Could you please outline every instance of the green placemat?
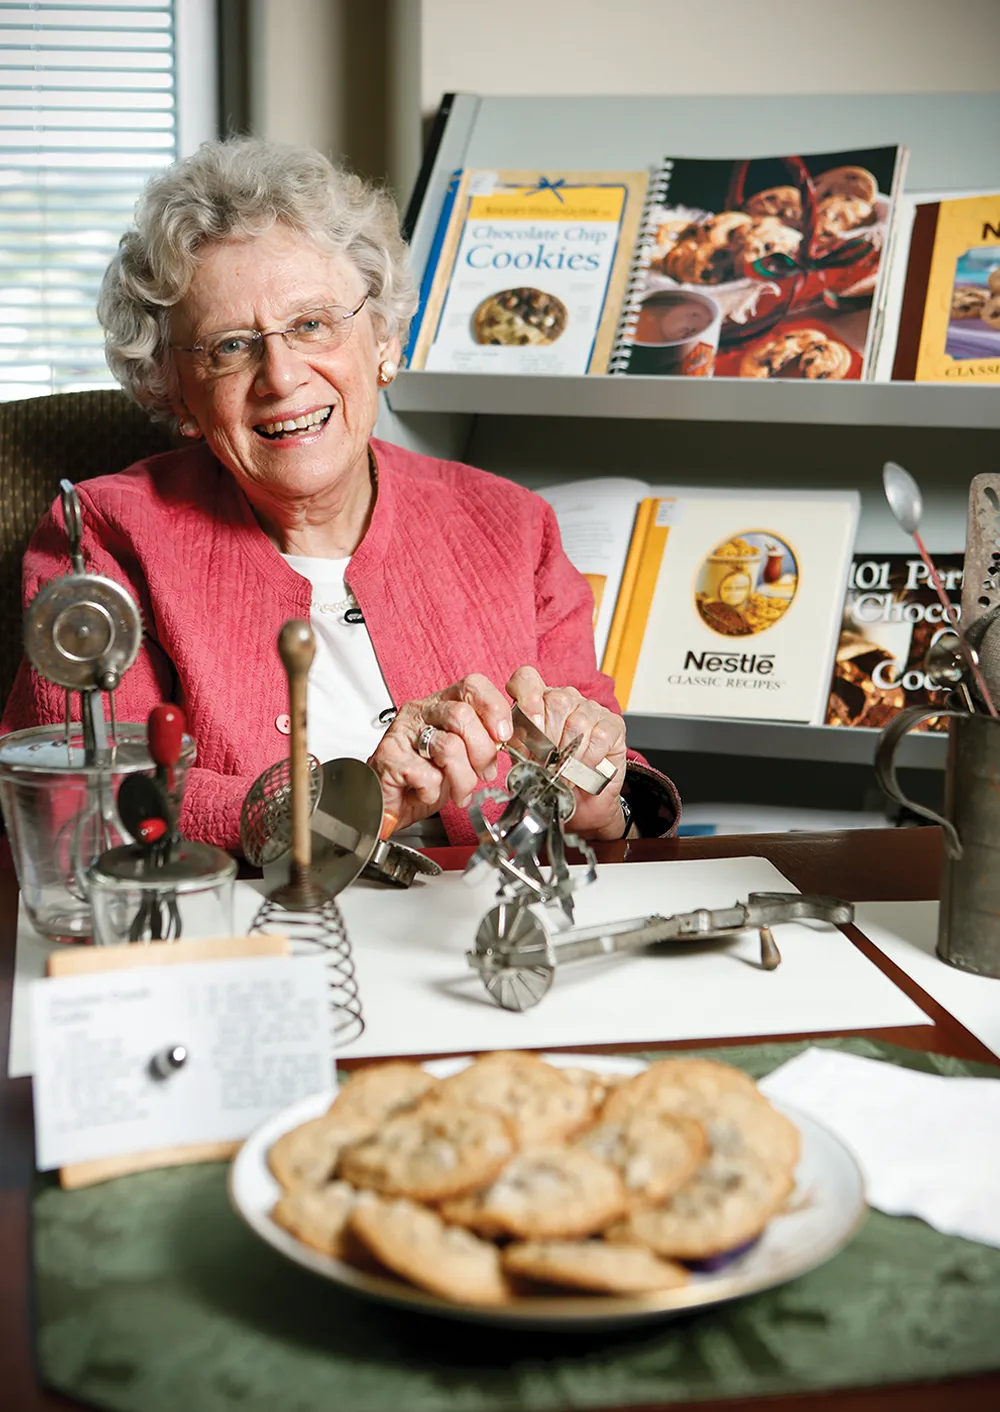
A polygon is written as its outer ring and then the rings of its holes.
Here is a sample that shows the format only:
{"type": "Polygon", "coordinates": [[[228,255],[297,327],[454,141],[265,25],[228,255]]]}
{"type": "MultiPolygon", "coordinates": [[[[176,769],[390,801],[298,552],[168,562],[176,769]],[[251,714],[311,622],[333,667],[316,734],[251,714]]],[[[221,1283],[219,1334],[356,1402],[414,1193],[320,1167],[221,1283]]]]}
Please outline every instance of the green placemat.
{"type": "MultiPolygon", "coordinates": [[[[921,1222],[872,1213],[859,1235],[827,1265],[780,1288],[710,1311],[618,1334],[559,1335],[484,1328],[390,1309],[350,1295],[290,1264],[252,1235],[227,1205],[224,1165],[208,1164],[135,1175],[72,1193],[44,1180],[34,1202],[38,1347],[43,1381],[96,1406],[130,1412],[554,1412],[866,1385],[968,1374],[1000,1366],[1000,1250],[941,1235],[921,1222]]],[[[853,1038],[819,1043],[933,1072],[999,1076],[995,1069],[853,1038]]],[[[770,1044],[711,1051],[760,1077],[807,1046],[770,1044]]]]}

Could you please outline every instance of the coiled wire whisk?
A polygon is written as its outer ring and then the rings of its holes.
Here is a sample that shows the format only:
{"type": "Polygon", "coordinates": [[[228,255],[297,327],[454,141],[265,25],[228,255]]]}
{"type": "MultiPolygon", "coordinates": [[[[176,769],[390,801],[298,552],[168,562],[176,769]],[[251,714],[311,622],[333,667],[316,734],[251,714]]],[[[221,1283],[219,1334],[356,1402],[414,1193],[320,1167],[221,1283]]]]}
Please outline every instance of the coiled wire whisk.
{"type": "Polygon", "coordinates": [[[296,907],[283,905],[273,897],[264,900],[253,921],[249,931],[288,937],[292,956],[324,954],[329,958],[327,963],[328,989],[332,1013],[332,1037],[336,1046],[340,1047],[360,1037],[364,1030],[364,1020],[350,944],[342,914],[335,899],[328,896],[316,906],[296,907]]]}

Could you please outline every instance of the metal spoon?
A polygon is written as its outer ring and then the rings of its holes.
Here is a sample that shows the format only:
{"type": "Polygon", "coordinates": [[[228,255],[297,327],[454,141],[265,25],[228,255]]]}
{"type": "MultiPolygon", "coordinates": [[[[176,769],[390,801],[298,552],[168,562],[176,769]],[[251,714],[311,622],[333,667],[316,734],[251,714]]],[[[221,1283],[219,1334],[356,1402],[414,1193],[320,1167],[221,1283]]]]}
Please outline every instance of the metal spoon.
{"type": "Polygon", "coordinates": [[[996,718],[998,713],[980,669],[978,660],[967,642],[958,620],[958,615],[944,588],[937,570],[919,533],[923,507],[921,492],[914,478],[896,462],[886,462],[883,468],[883,486],[888,504],[897,522],[906,533],[911,535],[925,565],[932,584],[945,612],[945,620],[951,624],[966,662],[975,680],[981,699],[991,715],[996,718]]]}

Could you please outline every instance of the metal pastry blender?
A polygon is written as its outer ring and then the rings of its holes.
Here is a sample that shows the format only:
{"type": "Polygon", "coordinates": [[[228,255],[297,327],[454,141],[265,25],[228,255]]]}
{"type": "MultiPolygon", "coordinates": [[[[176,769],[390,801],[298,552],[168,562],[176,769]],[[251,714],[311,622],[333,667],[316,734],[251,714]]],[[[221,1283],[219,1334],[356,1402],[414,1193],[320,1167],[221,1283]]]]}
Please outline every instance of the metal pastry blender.
{"type": "Polygon", "coordinates": [[[775,925],[800,920],[816,920],[840,926],[854,921],[854,905],[849,902],[823,896],[761,892],[749,894],[748,902],[717,910],[701,909],[669,916],[654,915],[594,926],[572,928],[558,933],[549,928],[539,909],[502,901],[485,915],[477,932],[475,949],[467,954],[470,966],[477,970],[491,996],[502,1008],[521,1011],[535,1006],[551,987],[558,966],[574,960],[638,951],[657,943],[732,938],[753,930],[759,933],[761,950],[760,967],[773,971],[782,961],[771,930],[775,925]]]}

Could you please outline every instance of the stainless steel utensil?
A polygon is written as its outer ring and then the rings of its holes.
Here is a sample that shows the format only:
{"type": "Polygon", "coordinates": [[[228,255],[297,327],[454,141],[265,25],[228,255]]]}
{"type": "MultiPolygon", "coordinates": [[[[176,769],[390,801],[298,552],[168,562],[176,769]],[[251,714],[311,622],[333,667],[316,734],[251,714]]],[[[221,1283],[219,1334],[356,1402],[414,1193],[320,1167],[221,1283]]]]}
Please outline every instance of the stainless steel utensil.
{"type": "MultiPolygon", "coordinates": [[[[291,808],[291,760],[286,757],[268,768],[256,779],[245,797],[241,810],[240,825],[241,845],[245,859],[254,867],[262,867],[287,854],[291,846],[292,813],[291,808]]],[[[315,756],[308,754],[307,763],[310,810],[314,809],[319,799],[322,788],[321,764],[315,756]]]]}
{"type": "MultiPolygon", "coordinates": [[[[522,753],[540,762],[544,762],[558,753],[558,748],[524,712],[516,702],[512,708],[513,735],[510,744],[523,747],[522,753]]],[[[563,780],[589,794],[599,795],[615,777],[615,767],[605,758],[592,768],[570,754],[566,755],[561,775],[563,780]]]]}
{"type": "MultiPolygon", "coordinates": [[[[967,661],[957,634],[947,632],[935,637],[927,651],[924,662],[925,675],[932,685],[941,688],[954,688],[966,710],[972,712],[976,709],[966,681],[967,661]]],[[[978,656],[971,644],[967,644],[968,653],[978,662],[978,656]]]]}
{"type": "Polygon", "coordinates": [[[142,633],[138,609],[128,593],[113,580],[86,572],[82,551],[82,517],[76,488],[67,479],[60,482],[63,515],[70,551],[71,573],[50,580],[29,604],[24,617],[25,653],[39,674],[66,690],[66,721],[68,732],[72,691],[80,693],[86,765],[109,763],[110,758],[101,692],[109,692],[114,747],[114,690],[139,653],[142,633]]]}
{"type": "MultiPolygon", "coordinates": [[[[322,764],[309,755],[312,869],[317,882],[335,897],[359,876],[398,888],[409,887],[418,875],[433,876],[440,874],[440,866],[417,851],[381,835],[384,819],[383,798],[378,776],[365,762],[345,757],[322,764]]],[[[265,881],[277,884],[291,845],[290,760],[280,761],[256,780],[244,802],[241,818],[241,837],[246,860],[264,869],[265,881]]]]}
{"type": "Polygon", "coordinates": [[[797,894],[751,893],[747,902],[716,910],[700,909],[670,916],[655,915],[555,933],[547,925],[539,909],[516,908],[502,902],[484,917],[476,936],[475,949],[466,955],[471,966],[478,971],[489,993],[502,1008],[521,1011],[536,1005],[552,985],[557,967],[575,960],[638,951],[659,943],[736,937],[751,930],[759,933],[762,969],[774,970],[782,961],[771,928],[795,920],[818,920],[835,925],[849,924],[854,918],[854,904],[839,899],[797,894]]]}

